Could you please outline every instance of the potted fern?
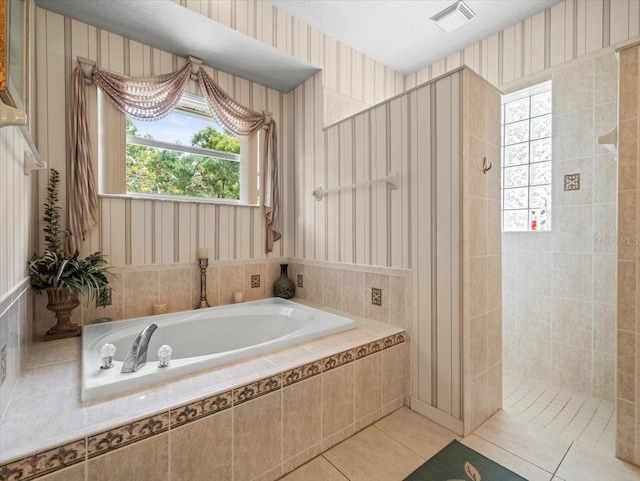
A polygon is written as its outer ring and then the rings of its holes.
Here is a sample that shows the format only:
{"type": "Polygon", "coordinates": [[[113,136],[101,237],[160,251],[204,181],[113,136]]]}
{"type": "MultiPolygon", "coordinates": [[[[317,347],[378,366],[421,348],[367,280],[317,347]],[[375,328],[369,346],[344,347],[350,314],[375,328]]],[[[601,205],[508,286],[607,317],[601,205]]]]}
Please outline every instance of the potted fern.
{"type": "Polygon", "coordinates": [[[90,300],[107,288],[109,283],[107,276],[111,274],[106,266],[106,258],[101,252],[96,252],[81,260],[78,250],[71,256],[65,255],[63,248],[63,230],[61,226],[61,209],[58,204],[58,196],[59,174],[55,169],[51,169],[48,185],[43,219],[46,249],[40,257],[35,255],[28,264],[31,288],[38,294],[46,291],[48,298],[47,309],[55,313],[57,324],[46,333],[45,340],[52,340],[80,336],[80,327],[70,320],[71,312],[80,304],[78,295],[84,291],[90,300]]]}

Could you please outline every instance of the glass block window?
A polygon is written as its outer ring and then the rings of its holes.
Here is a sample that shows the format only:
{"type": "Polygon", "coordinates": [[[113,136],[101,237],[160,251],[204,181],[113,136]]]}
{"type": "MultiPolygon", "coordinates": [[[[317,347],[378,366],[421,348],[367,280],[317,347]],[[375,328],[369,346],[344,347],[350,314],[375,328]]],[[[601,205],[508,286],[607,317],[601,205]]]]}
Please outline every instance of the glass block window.
{"type": "Polygon", "coordinates": [[[501,148],[502,224],[503,231],[550,231],[551,210],[552,136],[552,102],[551,81],[504,96],[502,100],[502,144],[501,148]]]}

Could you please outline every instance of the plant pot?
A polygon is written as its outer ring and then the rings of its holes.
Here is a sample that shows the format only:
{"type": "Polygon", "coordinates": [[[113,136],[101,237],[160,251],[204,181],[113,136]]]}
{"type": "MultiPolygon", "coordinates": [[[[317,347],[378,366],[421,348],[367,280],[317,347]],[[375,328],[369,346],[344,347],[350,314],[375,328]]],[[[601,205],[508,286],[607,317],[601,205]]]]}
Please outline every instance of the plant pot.
{"type": "Polygon", "coordinates": [[[79,326],[70,321],[71,313],[80,303],[78,297],[78,292],[71,292],[67,287],[59,289],[47,289],[48,300],[47,309],[55,313],[57,324],[48,331],[45,336],[45,341],[74,337],[79,336],[81,331],[79,326]]]}
{"type": "Polygon", "coordinates": [[[281,268],[281,275],[274,284],[273,289],[273,293],[275,297],[281,297],[279,298],[289,299],[293,297],[295,293],[295,285],[293,281],[288,277],[288,264],[280,264],[281,268]]]}

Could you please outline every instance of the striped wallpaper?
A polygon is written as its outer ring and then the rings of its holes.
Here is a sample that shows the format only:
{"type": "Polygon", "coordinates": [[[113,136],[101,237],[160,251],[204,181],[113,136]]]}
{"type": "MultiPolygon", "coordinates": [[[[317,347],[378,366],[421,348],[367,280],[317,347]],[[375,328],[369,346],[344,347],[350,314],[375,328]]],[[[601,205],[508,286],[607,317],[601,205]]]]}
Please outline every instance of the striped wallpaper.
{"type": "Polygon", "coordinates": [[[406,88],[411,88],[464,64],[468,66],[494,85],[501,86],[527,77],[563,63],[640,35],[640,3],[636,0],[565,0],[552,7],[507,28],[406,77],[406,88]]]}
{"type": "MultiPolygon", "coordinates": [[[[227,205],[102,197],[100,201],[99,226],[91,230],[81,249],[82,256],[97,250],[107,253],[113,265],[139,265],[195,262],[198,247],[208,247],[211,260],[255,259],[264,257],[264,223],[261,208],[227,205]]],[[[45,10],[38,8],[36,12],[36,49],[37,143],[43,158],[48,159],[50,167],[58,169],[62,173],[61,192],[65,192],[67,155],[66,134],[67,103],[65,99],[73,66],[78,55],[95,60],[102,68],[129,75],[146,76],[170,72],[184,65],[184,59],[45,10]]],[[[290,97],[286,95],[240,78],[206,68],[222,88],[242,103],[257,111],[272,111],[279,126],[280,171],[283,185],[289,185],[289,169],[283,167],[291,148],[289,137],[292,116],[288,114],[290,97]]],[[[96,88],[92,85],[88,90],[90,132],[94,157],[97,162],[98,138],[97,99],[96,88]]],[[[281,256],[286,252],[291,220],[288,216],[289,191],[285,190],[282,195],[285,235],[276,245],[273,255],[281,256]]],[[[39,181],[40,205],[44,194],[46,175],[41,175],[39,181]]],[[[189,92],[197,93],[197,84],[192,80],[189,92]]]]}
{"type": "Polygon", "coordinates": [[[339,41],[308,25],[304,22],[275,7],[266,0],[174,0],[175,2],[286,53],[322,69],[322,84],[325,88],[335,91],[369,105],[373,105],[404,91],[404,76],[339,41]]]}

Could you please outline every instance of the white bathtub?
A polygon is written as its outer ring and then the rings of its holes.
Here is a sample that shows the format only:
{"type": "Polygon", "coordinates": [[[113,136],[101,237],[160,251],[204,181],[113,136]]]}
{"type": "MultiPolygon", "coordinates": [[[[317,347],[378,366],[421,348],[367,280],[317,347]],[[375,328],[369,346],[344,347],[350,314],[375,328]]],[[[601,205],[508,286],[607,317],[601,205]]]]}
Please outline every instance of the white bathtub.
{"type": "Polygon", "coordinates": [[[235,361],[332,334],[355,328],[354,320],[345,318],[279,298],[274,298],[254,302],[140,318],[103,324],[89,325],[83,328],[82,349],[82,401],[88,401],[235,361]],[[149,345],[146,364],[134,373],[121,373],[123,361],[141,330],[150,323],[155,323],[158,327],[152,335],[149,345]],[[98,351],[106,342],[116,345],[113,368],[104,370],[100,368],[102,361],[98,351]],[[157,351],[162,344],[169,344],[173,350],[170,365],[159,369],[157,351]]]}

